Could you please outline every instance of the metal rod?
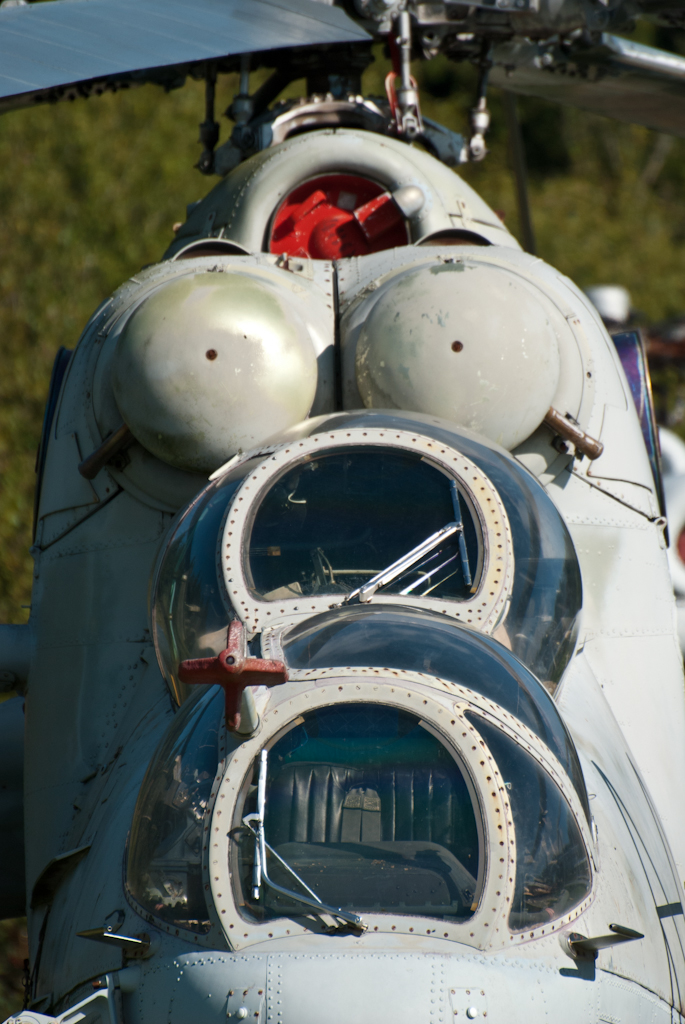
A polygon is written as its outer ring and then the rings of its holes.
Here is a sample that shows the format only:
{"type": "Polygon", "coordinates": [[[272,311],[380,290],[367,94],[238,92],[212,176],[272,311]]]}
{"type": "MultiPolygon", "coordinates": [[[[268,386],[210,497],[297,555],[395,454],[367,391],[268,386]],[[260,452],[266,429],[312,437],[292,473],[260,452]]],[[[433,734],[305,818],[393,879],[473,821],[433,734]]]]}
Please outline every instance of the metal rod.
{"type": "Polygon", "coordinates": [[[252,894],[254,899],[259,899],[262,879],[262,862],[260,837],[263,833],[265,813],[267,768],[268,754],[265,748],[261,753],[258,779],[257,802],[257,814],[245,817],[244,824],[254,820],[256,824],[256,829],[252,886],[253,888],[252,894]]]}
{"type": "Polygon", "coordinates": [[[266,851],[264,841],[263,828],[260,833],[260,842],[262,846],[262,871],[264,882],[271,888],[277,892],[315,910],[319,913],[323,912],[335,917],[339,918],[348,924],[362,931],[366,930],[366,925],[360,916],[329,905],[317,898],[313,899],[303,895],[295,893],[275,883],[268,875],[266,863],[266,851]]]}
{"type": "MultiPolygon", "coordinates": [[[[405,596],[411,593],[425,582],[430,581],[435,574],[447,565],[455,561],[457,556],[452,554],[452,556],[433,568],[430,572],[425,572],[415,581],[400,591],[400,596],[405,596]]],[[[431,589],[435,589],[443,580],[437,582],[431,589]]],[[[419,596],[427,596],[425,592],[419,596]]],[[[451,573],[449,578],[455,573],[451,573]]]]}
{"type": "Polygon", "coordinates": [[[216,61],[207,61],[205,67],[205,119],[200,125],[200,131],[199,140],[204,148],[196,167],[204,174],[209,174],[213,173],[214,151],[218,141],[220,128],[214,117],[215,99],[217,72],[216,61]]]}
{"type": "Polygon", "coordinates": [[[264,840],[265,847],[296,880],[317,902],[320,906],[322,902],[318,896],[283,858],[281,858],[274,848],[264,840]]]}
{"type": "Polygon", "coordinates": [[[459,524],[452,522],[430,536],[374,577],[361,587],[354,590],[346,596],[345,603],[358,596],[362,603],[369,600],[380,586],[386,585],[415,563],[420,558],[435,548],[444,540],[462,528],[459,524]]]}
{"type": "Polygon", "coordinates": [[[262,113],[268,106],[283,90],[292,80],[291,75],[285,70],[277,68],[273,73],[257,90],[252,98],[253,106],[253,116],[257,116],[262,113]]]}
{"type": "Polygon", "coordinates": [[[532,255],[536,255],[536,244],[529,202],[525,153],[517,110],[517,98],[510,92],[503,89],[503,101],[509,137],[511,159],[516,188],[518,213],[523,248],[532,255]]]}
{"type": "Polygon", "coordinates": [[[403,88],[408,90],[411,86],[411,75],[410,71],[411,53],[411,17],[407,10],[400,12],[398,21],[399,25],[398,42],[401,60],[400,66],[401,82],[403,88]]]}
{"type": "Polygon", "coordinates": [[[108,436],[97,449],[84,459],[78,466],[78,471],[85,479],[92,480],[116,454],[129,444],[133,442],[134,438],[127,424],[122,424],[119,428],[108,436]]]}
{"type": "Polygon", "coordinates": [[[582,430],[579,426],[573,423],[552,407],[544,418],[544,423],[563,439],[572,443],[578,452],[592,460],[599,458],[605,449],[602,442],[593,438],[582,430]]]}
{"type": "Polygon", "coordinates": [[[249,85],[250,63],[250,54],[242,54],[240,62],[240,80],[239,91],[241,95],[249,96],[249,85]]]}
{"type": "Polygon", "coordinates": [[[455,520],[461,528],[459,535],[459,546],[462,570],[465,585],[470,587],[472,584],[472,577],[464,533],[459,494],[456,481],[452,480],[450,484],[450,488],[455,517],[455,520]]]}
{"type": "Polygon", "coordinates": [[[471,137],[468,144],[469,158],[475,162],[480,162],[485,158],[487,151],[485,137],[490,125],[490,115],[487,105],[487,92],[489,72],[492,66],[492,61],[491,57],[492,45],[487,39],[483,39],[479,56],[474,62],[479,69],[479,75],[475,105],[470,112],[471,137]]]}
{"type": "Polygon", "coordinates": [[[363,932],[367,927],[360,916],[326,904],[310,889],[289,865],[270,847],[267,847],[307,891],[312,898],[291,891],[275,883],[269,876],[267,866],[265,831],[264,824],[266,800],[266,786],[268,766],[268,751],[263,749],[260,755],[260,764],[257,797],[257,814],[244,819],[245,824],[250,819],[255,821],[257,832],[256,836],[261,864],[261,875],[264,882],[277,892],[320,912],[322,911],[340,919],[363,932]]]}

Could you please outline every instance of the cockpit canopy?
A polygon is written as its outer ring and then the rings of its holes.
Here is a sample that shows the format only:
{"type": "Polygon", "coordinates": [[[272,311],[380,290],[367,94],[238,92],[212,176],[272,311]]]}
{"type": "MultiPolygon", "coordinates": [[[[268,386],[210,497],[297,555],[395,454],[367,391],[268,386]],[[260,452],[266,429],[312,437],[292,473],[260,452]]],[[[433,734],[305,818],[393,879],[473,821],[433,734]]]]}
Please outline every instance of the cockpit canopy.
{"type": "Polygon", "coordinates": [[[495,637],[553,691],[573,651],[582,599],[580,572],[572,542],[561,516],[539,483],[505,451],[454,426],[414,414],[346,413],[307,425],[311,436],[247,457],[206,488],[179,519],[163,550],[155,578],[152,614],[155,642],[163,672],[179,702],[185,696],[177,672],[182,660],[216,655],[225,648],[229,621],[237,615],[254,634],[276,622],[300,619],[340,605],[372,602],[428,609],[495,637]]]}
{"type": "MultiPolygon", "coordinates": [[[[416,715],[382,704],[359,703],[320,708],[299,718],[268,751],[265,828],[267,841],[275,855],[267,870],[284,889],[297,889],[283,861],[328,905],[363,912],[396,912],[463,921],[472,916],[482,887],[483,859],[482,826],[470,779],[448,746],[429,731],[416,715]]],[[[256,900],[252,891],[255,846],[249,831],[243,832],[234,846],[235,871],[246,910],[262,921],[302,911],[293,900],[266,887],[256,900]]],[[[237,814],[240,820],[256,809],[256,790],[251,786],[237,814]]]]}
{"type": "Polygon", "coordinates": [[[267,601],[321,594],[346,596],[369,583],[381,570],[454,521],[463,526],[464,549],[460,548],[461,531],[452,533],[383,586],[384,594],[444,597],[465,602],[477,588],[483,561],[483,546],[479,520],[464,494],[451,490],[449,477],[421,455],[386,446],[368,446],[324,452],[296,463],[274,481],[257,508],[249,535],[246,570],[254,591],[267,601]]]}
{"type": "Polygon", "coordinates": [[[489,698],[538,736],[554,754],[570,777],[589,820],[588,798],[575,747],[550,695],[528,669],[502,645],[489,637],[481,636],[434,613],[415,609],[375,606],[358,606],[331,611],[296,624],[283,635],[280,648],[288,668],[316,675],[316,671],[330,667],[369,667],[401,670],[447,680],[489,698]]]}
{"type": "MultiPolygon", "coordinates": [[[[293,712],[264,729],[251,744],[252,754],[240,759],[241,737],[224,737],[222,690],[204,688],[184,705],[148,770],[136,807],[129,849],[127,887],[132,903],[166,930],[182,929],[200,936],[211,929],[208,887],[203,886],[203,838],[210,831],[215,918],[224,923],[227,901],[246,926],[311,919],[311,909],[299,897],[311,894],[328,906],[359,914],[428,918],[428,934],[436,919],[467,944],[490,917],[493,898],[501,897],[502,935],[548,927],[576,910],[590,894],[592,879],[582,807],[587,811],[587,799],[574,747],[548,694],[511,658],[498,662],[495,642],[473,635],[471,654],[481,645],[481,658],[474,661],[472,697],[451,690],[452,722],[442,707],[405,679],[400,707],[394,686],[375,686],[376,700],[359,698],[358,676],[338,702],[327,699],[293,712]],[[263,820],[265,846],[258,856],[254,819],[263,820]],[[522,682],[518,714],[506,711],[522,682]],[[537,721],[538,742],[523,723],[537,721]],[[508,881],[495,881],[506,862],[508,881]],[[218,833],[227,840],[217,854],[218,833]],[[222,741],[231,744],[222,762],[222,741]],[[479,689],[488,694],[485,701],[474,696],[479,689]]],[[[375,915],[376,930],[395,930],[375,915]]],[[[302,655],[301,635],[289,649],[302,655]]],[[[326,641],[312,646],[325,658],[326,641]]],[[[490,940],[487,931],[475,945],[490,940]]]]}

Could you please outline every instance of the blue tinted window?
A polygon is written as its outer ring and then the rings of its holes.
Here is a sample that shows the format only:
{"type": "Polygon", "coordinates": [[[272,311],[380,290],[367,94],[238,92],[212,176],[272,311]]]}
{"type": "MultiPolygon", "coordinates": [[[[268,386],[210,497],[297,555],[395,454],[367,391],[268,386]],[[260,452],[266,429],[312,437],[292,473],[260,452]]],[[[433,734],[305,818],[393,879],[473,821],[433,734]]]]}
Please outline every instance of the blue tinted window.
{"type": "Polygon", "coordinates": [[[417,671],[446,678],[481,693],[521,720],[548,745],[568,773],[589,816],[586,789],[574,745],[551,697],[535,677],[501,644],[432,612],[411,609],[356,606],[332,611],[311,618],[291,629],[282,641],[287,664],[299,669],[366,666],[417,671]]]}
{"type": "MultiPolygon", "coordinates": [[[[479,870],[479,841],[474,807],[462,770],[445,745],[425,730],[414,716],[397,709],[366,703],[328,707],[307,714],[273,746],[269,753],[264,836],[274,852],[267,854],[268,874],[280,885],[297,893],[298,883],[277,858],[284,860],[323,902],[336,907],[363,912],[391,912],[463,920],[472,914],[479,870]]],[[[263,884],[258,900],[251,895],[254,841],[247,829],[234,831],[238,874],[242,883],[242,899],[255,917],[262,919],[304,912],[294,901],[263,884]]],[[[238,821],[255,809],[254,776],[238,821]]]]}
{"type": "Polygon", "coordinates": [[[467,713],[467,717],[482,736],[494,757],[508,792],[516,837],[516,881],[509,921],[512,930],[521,930],[547,923],[562,917],[588,895],[591,885],[591,875],[587,853],[577,824],[563,795],[551,778],[527,751],[493,725],[475,714],[467,713]]]}
{"type": "Polygon", "coordinates": [[[210,928],[202,881],[202,844],[205,811],[217,770],[219,757],[219,738],[223,725],[224,700],[222,689],[215,687],[203,687],[183,706],[150,766],[142,784],[134,815],[129,846],[127,885],[132,897],[147,911],[172,926],[204,934],[210,928]]]}
{"type": "MultiPolygon", "coordinates": [[[[249,542],[249,566],[255,591],[267,601],[322,593],[344,595],[361,586],[444,527],[456,520],[449,477],[418,455],[391,448],[370,446],[357,449],[344,448],[296,464],[273,484],[257,510],[249,542]]],[[[457,513],[464,528],[469,567],[465,577],[457,534],[451,535],[382,588],[382,593],[407,594],[462,600],[470,598],[480,557],[477,529],[465,500],[461,496],[457,513]]]]}

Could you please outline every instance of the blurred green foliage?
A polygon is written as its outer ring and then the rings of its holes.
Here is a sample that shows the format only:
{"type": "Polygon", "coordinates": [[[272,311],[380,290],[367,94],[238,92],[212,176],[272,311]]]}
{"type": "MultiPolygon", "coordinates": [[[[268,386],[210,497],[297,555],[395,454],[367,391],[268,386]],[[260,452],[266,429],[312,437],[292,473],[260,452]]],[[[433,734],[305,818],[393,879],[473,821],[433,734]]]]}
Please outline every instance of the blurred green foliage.
{"type": "Polygon", "coordinates": [[[22,1008],[23,1002],[24,961],[28,956],[28,946],[25,919],[0,921],[0,1017],[3,1021],[11,1014],[22,1008]]]}
{"type": "MultiPolygon", "coordinates": [[[[0,395],[0,622],[26,622],[31,588],[31,531],[35,457],[52,362],[59,345],[73,348],[86,321],[101,301],[140,267],[158,259],[170,241],[173,222],[184,220],[186,204],[204,195],[214,185],[192,168],[200,153],[197,124],[204,117],[202,86],[194,82],[167,95],[154,85],[86,101],[10,113],[0,120],[0,337],[2,360],[0,395]]],[[[558,108],[538,100],[521,99],[519,109],[530,177],[530,196],[539,255],[584,286],[616,282],[630,289],[635,306],[652,322],[685,312],[685,142],[574,110],[558,108]]],[[[414,69],[422,88],[424,113],[457,131],[465,131],[475,84],[475,69],[439,59],[414,69]]],[[[500,95],[493,89],[489,98],[494,122],[488,139],[490,154],[483,164],[465,167],[461,173],[504,218],[515,235],[519,229],[500,95]]],[[[21,1004],[21,967],[25,953],[20,922],[0,924],[0,1019],[21,1004]]],[[[380,95],[388,65],[379,49],[376,61],[365,74],[364,92],[380,95]]],[[[643,29],[641,40],[681,50],[680,37],[643,29]]],[[[229,105],[236,79],[224,78],[219,84],[217,110],[229,105]]],[[[231,126],[224,121],[221,141],[227,139],[231,126]]],[[[288,93],[298,94],[297,82],[288,93]]]]}

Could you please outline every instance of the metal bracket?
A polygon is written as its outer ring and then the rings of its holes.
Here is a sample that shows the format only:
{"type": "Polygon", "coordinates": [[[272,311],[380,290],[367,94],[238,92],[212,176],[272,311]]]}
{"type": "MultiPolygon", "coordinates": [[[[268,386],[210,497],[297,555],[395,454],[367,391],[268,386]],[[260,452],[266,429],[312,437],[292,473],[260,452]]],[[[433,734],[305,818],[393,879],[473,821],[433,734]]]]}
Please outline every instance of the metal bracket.
{"type": "Polygon", "coordinates": [[[88,929],[77,933],[77,936],[121,949],[125,957],[131,959],[145,959],[154,952],[150,935],[145,933],[133,936],[120,934],[111,926],[88,929]]]}
{"type": "Polygon", "coordinates": [[[102,469],[127,447],[133,443],[135,439],[127,424],[122,424],[117,430],[109,434],[97,448],[79,464],[78,469],[81,476],[88,480],[94,479],[102,469]]]}
{"type": "Polygon", "coordinates": [[[562,942],[568,954],[574,959],[595,961],[600,950],[614,946],[624,942],[639,940],[644,938],[643,934],[627,927],[616,924],[608,924],[611,934],[589,938],[585,937],[578,933],[573,932],[563,937],[562,942]]]}
{"type": "MultiPolygon", "coordinates": [[[[553,430],[557,436],[574,444],[577,452],[582,455],[586,455],[591,461],[600,457],[604,450],[603,443],[586,434],[582,429],[553,408],[550,408],[543,422],[553,430]]],[[[556,445],[556,449],[560,450],[556,445]]]]}
{"type": "Polygon", "coordinates": [[[226,728],[234,732],[240,731],[241,716],[240,711],[242,695],[246,687],[264,685],[270,687],[287,682],[287,671],[283,662],[247,657],[243,623],[235,619],[230,625],[226,649],[214,658],[191,659],[181,662],[178,673],[180,681],[190,684],[217,684],[223,687],[225,694],[226,728]]]}

